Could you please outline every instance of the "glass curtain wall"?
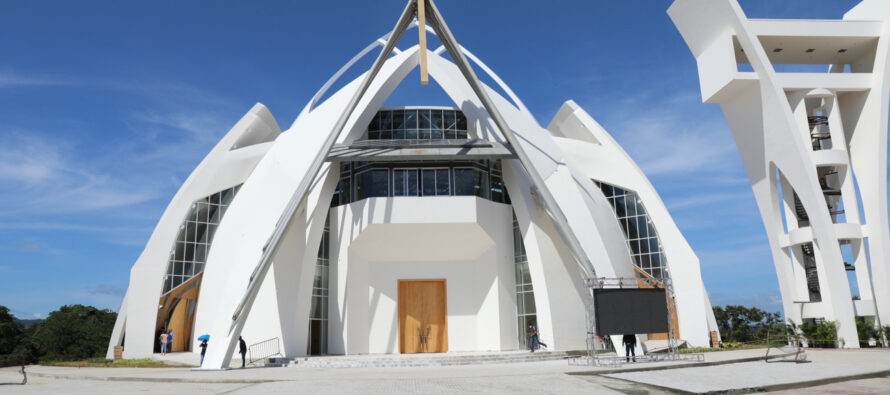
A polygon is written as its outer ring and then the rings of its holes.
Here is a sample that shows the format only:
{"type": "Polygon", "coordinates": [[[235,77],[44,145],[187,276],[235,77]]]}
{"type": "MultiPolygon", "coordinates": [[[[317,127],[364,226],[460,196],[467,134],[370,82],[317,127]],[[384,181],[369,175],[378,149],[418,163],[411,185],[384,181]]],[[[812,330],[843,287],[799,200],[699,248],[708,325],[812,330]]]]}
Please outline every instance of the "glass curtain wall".
{"type": "Polygon", "coordinates": [[[520,350],[529,347],[530,325],[537,327],[536,316],[536,309],[532,283],[529,271],[527,255],[518,222],[514,212],[513,217],[514,264],[515,268],[516,300],[519,341],[520,350]]]}
{"type": "Polygon", "coordinates": [[[318,252],[312,289],[311,306],[309,324],[309,355],[325,355],[327,351],[328,303],[329,285],[329,274],[330,268],[329,263],[330,235],[329,222],[327,218],[326,220],[318,252]]]}
{"type": "Polygon", "coordinates": [[[332,207],[338,206],[371,197],[433,196],[476,196],[496,202],[509,204],[510,200],[503,182],[500,160],[479,160],[475,161],[431,161],[409,162],[341,162],[341,177],[332,199],[332,207]]]}
{"type": "Polygon", "coordinates": [[[430,140],[453,139],[468,139],[466,118],[458,109],[390,109],[388,110],[380,110],[371,121],[368,127],[367,140],[430,140]]]}
{"type": "Polygon", "coordinates": [[[666,257],[656,231],[646,210],[636,192],[624,189],[608,184],[593,180],[602,191],[614,210],[628,242],[631,255],[636,265],[648,274],[657,279],[668,278],[666,257]]]}
{"type": "Polygon", "coordinates": [[[166,294],[203,271],[214,234],[227,208],[242,185],[238,185],[231,188],[218,192],[194,202],[182,223],[171,253],[164,281],[163,294],[166,294]]]}

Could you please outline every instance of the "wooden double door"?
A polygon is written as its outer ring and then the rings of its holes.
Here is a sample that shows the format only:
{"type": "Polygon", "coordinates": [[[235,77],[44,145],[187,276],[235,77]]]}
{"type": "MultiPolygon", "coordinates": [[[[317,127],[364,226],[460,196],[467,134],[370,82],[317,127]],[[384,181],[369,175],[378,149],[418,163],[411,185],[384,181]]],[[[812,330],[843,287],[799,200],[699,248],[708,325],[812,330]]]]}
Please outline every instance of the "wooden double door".
{"type": "Polygon", "coordinates": [[[442,280],[399,280],[398,294],[399,326],[399,347],[400,353],[439,353],[448,351],[446,291],[446,281],[442,280]]]}

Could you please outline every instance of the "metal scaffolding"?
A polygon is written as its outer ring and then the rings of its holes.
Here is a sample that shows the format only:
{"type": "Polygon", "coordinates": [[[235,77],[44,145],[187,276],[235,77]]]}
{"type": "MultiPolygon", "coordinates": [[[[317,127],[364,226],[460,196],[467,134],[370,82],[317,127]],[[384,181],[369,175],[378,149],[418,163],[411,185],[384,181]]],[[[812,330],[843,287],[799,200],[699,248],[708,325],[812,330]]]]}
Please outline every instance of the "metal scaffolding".
{"type": "Polygon", "coordinates": [[[634,267],[641,277],[593,278],[587,278],[585,282],[587,286],[590,301],[587,314],[591,323],[587,335],[587,356],[570,359],[568,364],[604,367],[618,367],[626,363],[626,356],[609,355],[601,353],[600,338],[596,331],[595,318],[594,292],[596,289],[611,288],[651,288],[666,289],[666,294],[668,331],[667,336],[668,347],[666,353],[648,353],[644,355],[635,357],[636,362],[681,361],[689,361],[700,362],[704,361],[704,354],[682,354],[678,352],[679,345],[678,332],[674,318],[676,311],[675,299],[672,282],[669,276],[660,280],[656,279],[635,266],[634,267]]]}

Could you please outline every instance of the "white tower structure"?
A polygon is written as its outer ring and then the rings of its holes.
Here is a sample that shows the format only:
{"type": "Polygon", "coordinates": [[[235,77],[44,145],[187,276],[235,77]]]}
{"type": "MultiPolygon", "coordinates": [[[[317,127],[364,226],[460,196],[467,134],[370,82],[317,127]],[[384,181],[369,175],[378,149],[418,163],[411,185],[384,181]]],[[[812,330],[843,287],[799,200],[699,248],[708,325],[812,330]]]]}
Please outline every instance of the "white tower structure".
{"type": "Polygon", "coordinates": [[[707,346],[716,326],[696,257],[647,178],[604,129],[573,102],[566,102],[547,128],[542,127],[513,91],[481,61],[455,42],[431,0],[411,0],[392,33],[378,38],[332,76],[284,132],[264,106],[258,103],[218,143],[176,193],[131,272],[131,279],[108,347],[122,346],[125,359],[151,356],[159,331],[176,329],[173,350],[198,352],[197,335],[211,335],[203,368],[227,367],[239,335],[251,343],[271,339],[285,356],[517,350],[527,346],[529,326],[535,325],[545,343],[555,350],[584,350],[588,345],[588,281],[591,277],[671,279],[679,337],[692,346],[707,346]],[[422,78],[430,75],[454,102],[454,107],[382,107],[388,98],[410,72],[420,66],[422,78]],[[321,100],[344,72],[377,47],[384,47],[371,69],[321,100]],[[402,50],[396,46],[405,30],[420,28],[420,44],[402,50]],[[468,63],[468,57],[499,86],[482,85],[468,63]],[[433,50],[425,49],[425,32],[437,34],[443,46],[433,50]],[[423,6],[427,7],[430,27],[423,22],[423,6]]]}
{"type": "Polygon", "coordinates": [[[786,320],[796,322],[828,320],[837,322],[839,344],[853,349],[860,345],[854,318],[861,315],[877,325],[890,322],[890,235],[887,200],[887,138],[890,83],[890,1],[865,0],[846,13],[842,20],[774,20],[748,19],[736,0],[676,0],[667,11],[697,60],[703,102],[720,104],[732,131],[755,194],[773,254],[786,320]],[[848,273],[853,270],[859,298],[853,298],[848,273]]]}

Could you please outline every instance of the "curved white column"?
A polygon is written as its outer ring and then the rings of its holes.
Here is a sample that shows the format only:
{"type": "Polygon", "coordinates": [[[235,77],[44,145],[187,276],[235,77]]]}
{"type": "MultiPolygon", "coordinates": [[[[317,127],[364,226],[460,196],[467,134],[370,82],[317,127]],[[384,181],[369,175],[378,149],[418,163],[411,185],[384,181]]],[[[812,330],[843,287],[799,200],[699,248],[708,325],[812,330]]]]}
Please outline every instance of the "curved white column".
{"type": "Polygon", "coordinates": [[[242,183],[249,177],[254,168],[280,133],[277,122],[265,106],[258,103],[228,132],[193,171],[174,196],[155,228],[145,248],[131,270],[130,283],[113,331],[107,355],[113,356],[113,347],[125,340],[123,358],[145,358],[151,356],[155,342],[155,332],[159,301],[162,290],[170,253],[181,224],[192,204],[199,199],[242,183]]]}

